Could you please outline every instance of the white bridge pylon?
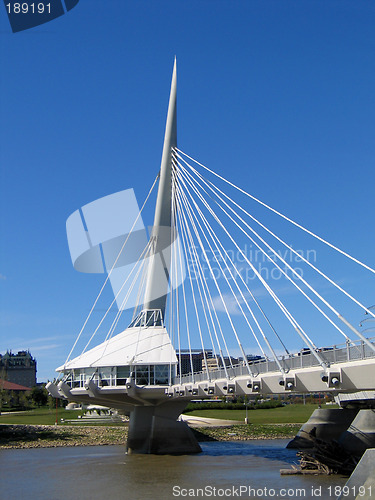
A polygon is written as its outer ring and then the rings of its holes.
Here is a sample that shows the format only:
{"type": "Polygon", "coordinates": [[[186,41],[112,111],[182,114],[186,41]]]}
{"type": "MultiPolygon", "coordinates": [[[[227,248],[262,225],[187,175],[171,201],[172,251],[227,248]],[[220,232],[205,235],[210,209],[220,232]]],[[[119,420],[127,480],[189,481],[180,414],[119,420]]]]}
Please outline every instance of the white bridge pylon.
{"type": "MultiPolygon", "coordinates": [[[[48,386],[52,395],[86,403],[95,402],[130,413],[140,407],[159,407],[180,400],[181,406],[193,398],[276,393],[373,390],[375,377],[375,343],[363,333],[370,333],[375,310],[367,305],[371,298],[359,299],[336,278],[287,242],[283,232],[287,226],[330,251],[373,277],[374,269],[255,197],[239,181],[233,182],[189,156],[177,147],[176,104],[177,79],[175,62],[173,73],[153,230],[150,239],[119,292],[124,295],[123,303],[113,319],[114,299],[96,327],[89,329],[92,314],[121,253],[127,250],[128,235],[65,363],[58,368],[62,380],[48,386]],[[121,331],[122,315],[132,290],[138,290],[138,300],[128,327],[121,331]],[[364,314],[368,318],[366,332],[355,326],[364,314]],[[83,342],[84,349],[72,359],[73,351],[83,342]],[[276,271],[279,280],[271,280],[276,271]]],[[[155,180],[141,209],[140,216],[156,184],[155,180]]]]}

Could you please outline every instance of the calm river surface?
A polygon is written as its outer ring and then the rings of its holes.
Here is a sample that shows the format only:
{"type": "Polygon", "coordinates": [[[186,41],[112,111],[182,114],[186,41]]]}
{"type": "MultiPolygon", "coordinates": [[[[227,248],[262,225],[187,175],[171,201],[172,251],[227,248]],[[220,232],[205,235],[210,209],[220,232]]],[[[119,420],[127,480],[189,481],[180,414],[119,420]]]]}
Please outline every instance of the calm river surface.
{"type": "Polygon", "coordinates": [[[296,460],[295,451],[285,449],[288,440],[266,440],[241,442],[215,442],[201,443],[203,453],[191,456],[176,456],[126,455],[124,446],[70,447],[35,449],[0,450],[0,499],[63,500],[162,499],[185,498],[313,498],[336,499],[335,487],[343,486],[347,479],[340,476],[280,476],[280,468],[289,468],[296,460]]]}

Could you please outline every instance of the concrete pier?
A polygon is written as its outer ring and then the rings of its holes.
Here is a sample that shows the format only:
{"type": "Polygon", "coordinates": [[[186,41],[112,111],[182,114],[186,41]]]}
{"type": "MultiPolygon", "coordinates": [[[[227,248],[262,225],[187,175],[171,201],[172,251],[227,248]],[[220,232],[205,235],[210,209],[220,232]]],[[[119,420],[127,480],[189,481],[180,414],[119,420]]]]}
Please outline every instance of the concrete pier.
{"type": "Polygon", "coordinates": [[[176,420],[186,406],[186,402],[175,403],[169,402],[155,406],[135,406],[130,415],[130,419],[127,446],[127,452],[130,454],[174,454],[174,455],[198,453],[202,451],[193,433],[185,422],[176,420]]]}
{"type": "Polygon", "coordinates": [[[301,428],[294,439],[288,443],[287,448],[300,449],[310,448],[313,447],[313,441],[309,434],[314,429],[314,433],[317,438],[328,442],[334,440],[338,440],[341,434],[348,429],[349,426],[357,414],[358,410],[354,409],[316,409],[313,413],[310,418],[301,428]]]}
{"type": "Polygon", "coordinates": [[[375,448],[375,409],[361,409],[358,413],[347,430],[343,432],[338,441],[341,446],[354,455],[360,456],[369,448],[375,448]]]}
{"type": "Polygon", "coordinates": [[[374,498],[375,484],[374,466],[375,460],[375,449],[367,449],[360,461],[345,485],[348,489],[345,495],[343,494],[336,500],[344,500],[342,499],[351,500],[369,500],[374,498]]]}

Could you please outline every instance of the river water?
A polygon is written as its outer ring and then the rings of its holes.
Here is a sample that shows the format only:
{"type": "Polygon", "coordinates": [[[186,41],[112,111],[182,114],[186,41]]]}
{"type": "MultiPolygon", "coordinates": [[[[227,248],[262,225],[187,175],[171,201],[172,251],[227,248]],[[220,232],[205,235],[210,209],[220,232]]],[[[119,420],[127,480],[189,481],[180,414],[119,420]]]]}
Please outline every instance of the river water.
{"type": "Polygon", "coordinates": [[[334,499],[339,489],[347,480],[340,476],[280,476],[280,468],[290,468],[292,464],[297,463],[296,452],[285,448],[288,440],[258,440],[242,442],[214,442],[200,443],[203,451],[200,455],[172,456],[126,455],[124,446],[65,447],[4,450],[0,451],[0,499],[62,500],[163,499],[186,498],[312,498],[334,499]]]}

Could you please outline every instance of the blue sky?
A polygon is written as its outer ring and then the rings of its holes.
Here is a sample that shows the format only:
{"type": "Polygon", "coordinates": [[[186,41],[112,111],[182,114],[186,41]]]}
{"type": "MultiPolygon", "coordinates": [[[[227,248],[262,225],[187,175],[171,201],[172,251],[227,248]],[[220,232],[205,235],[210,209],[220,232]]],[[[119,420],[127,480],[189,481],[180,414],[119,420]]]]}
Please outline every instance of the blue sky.
{"type": "MultiPolygon", "coordinates": [[[[173,59],[176,53],[178,61],[178,147],[257,196],[375,268],[374,244],[375,74],[375,6],[369,1],[175,0],[82,0],[69,13],[45,25],[12,35],[4,8],[0,12],[1,76],[1,135],[0,352],[28,348],[38,359],[38,380],[48,380],[66,356],[103,281],[103,276],[80,274],[73,269],[66,240],[65,223],[69,215],[84,204],[122,189],[133,188],[141,204],[159,168],[173,59]]],[[[318,255],[324,265],[368,305],[375,304],[374,278],[340,258],[332,258],[319,246],[318,255]]],[[[315,244],[285,227],[284,236],[298,247],[315,248],[315,244]]],[[[360,321],[360,312],[348,311],[354,323],[360,321]]],[[[152,205],[145,215],[145,223],[152,224],[152,205]]]]}

